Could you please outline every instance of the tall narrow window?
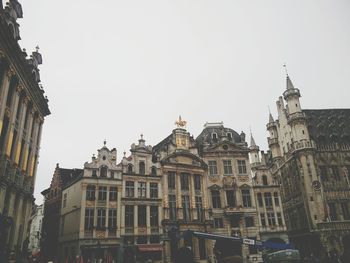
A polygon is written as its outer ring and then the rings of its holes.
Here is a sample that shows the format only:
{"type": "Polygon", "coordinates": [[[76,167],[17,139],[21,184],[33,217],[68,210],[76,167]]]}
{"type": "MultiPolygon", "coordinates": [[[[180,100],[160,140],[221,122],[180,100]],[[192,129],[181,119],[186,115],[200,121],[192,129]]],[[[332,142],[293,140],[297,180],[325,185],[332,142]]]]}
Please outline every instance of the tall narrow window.
{"type": "Polygon", "coordinates": [[[341,207],[344,220],[348,220],[350,219],[350,215],[348,202],[345,201],[341,203],[341,207]]]}
{"type": "Polygon", "coordinates": [[[168,196],[169,200],[169,219],[171,220],[175,220],[177,219],[176,208],[176,196],[174,195],[170,195],[168,196]]]}
{"type": "Polygon", "coordinates": [[[132,164],[128,164],[127,169],[128,173],[133,173],[133,168],[132,164]]]}
{"type": "Polygon", "coordinates": [[[105,228],[106,222],[106,210],[104,209],[97,209],[97,229],[101,229],[105,228]]]}
{"type": "Polygon", "coordinates": [[[181,190],[189,190],[189,174],[187,173],[182,173],[180,174],[181,190]]]}
{"type": "Polygon", "coordinates": [[[248,189],[245,190],[241,190],[242,195],[243,207],[251,207],[251,201],[250,190],[246,190],[248,189]]]}
{"type": "Polygon", "coordinates": [[[338,218],[336,210],[336,204],[334,203],[328,203],[329,210],[329,214],[330,218],[332,221],[336,221],[338,218]]]}
{"type": "Polygon", "coordinates": [[[63,208],[65,208],[67,203],[67,193],[64,193],[63,200],[63,208]]]}
{"type": "Polygon", "coordinates": [[[158,183],[150,183],[150,198],[158,198],[158,183]]]}
{"type": "Polygon", "coordinates": [[[273,212],[268,212],[267,214],[268,222],[269,226],[273,226],[276,225],[275,218],[275,216],[273,212]]]}
{"type": "Polygon", "coordinates": [[[138,208],[138,226],[141,227],[145,227],[146,225],[146,206],[144,205],[139,205],[138,208]]]}
{"type": "Polygon", "coordinates": [[[266,223],[265,214],[263,213],[260,214],[261,224],[262,226],[266,226],[266,223]]]}
{"type": "Polygon", "coordinates": [[[227,190],[226,193],[227,205],[230,207],[235,207],[236,205],[236,200],[235,191],[233,190],[227,190]]]}
{"type": "Polygon", "coordinates": [[[258,203],[259,207],[263,207],[263,203],[262,194],[260,193],[257,194],[258,203]]]}
{"type": "Polygon", "coordinates": [[[281,225],[279,226],[283,225],[282,216],[283,215],[279,212],[277,212],[277,217],[278,225],[281,225]]]}
{"type": "Polygon", "coordinates": [[[183,219],[186,221],[190,221],[190,209],[189,196],[187,195],[183,195],[182,198],[183,215],[183,219]]]}
{"type": "Polygon", "coordinates": [[[216,175],[218,174],[217,169],[217,162],[215,161],[208,161],[209,173],[211,175],[216,175]]]}
{"type": "Polygon", "coordinates": [[[333,178],[337,181],[341,180],[338,168],[337,166],[332,166],[331,168],[333,176],[333,178]]]}
{"type": "Polygon", "coordinates": [[[158,210],[158,206],[150,206],[150,223],[151,227],[159,226],[159,221],[158,210]]]}
{"type": "Polygon", "coordinates": [[[101,201],[105,201],[107,198],[107,187],[105,186],[101,186],[97,189],[99,189],[98,195],[98,199],[101,201]]]}
{"type": "Polygon", "coordinates": [[[199,190],[200,192],[201,188],[201,176],[197,174],[195,175],[194,176],[194,188],[195,190],[199,190]]]}
{"type": "Polygon", "coordinates": [[[116,229],[117,227],[117,210],[115,209],[109,209],[108,214],[108,228],[111,229],[116,229]]]}
{"type": "Polygon", "coordinates": [[[145,164],[142,160],[140,163],[139,161],[139,174],[144,175],[145,173],[145,164]]]}
{"type": "Polygon", "coordinates": [[[151,171],[152,176],[153,175],[157,175],[157,170],[155,166],[152,166],[151,171]]]}
{"type": "Polygon", "coordinates": [[[110,187],[109,196],[109,201],[116,201],[117,199],[117,187],[110,187]]]}
{"type": "Polygon", "coordinates": [[[134,182],[132,181],[126,181],[125,186],[125,193],[126,197],[134,197],[134,182]]]}
{"type": "Polygon", "coordinates": [[[86,200],[92,201],[95,200],[95,186],[93,185],[87,185],[86,192],[86,200]]]}
{"type": "Polygon", "coordinates": [[[268,185],[268,183],[267,176],[265,175],[262,176],[262,181],[264,186],[268,185]]]}
{"type": "Polygon", "coordinates": [[[238,174],[247,174],[246,164],[245,160],[237,160],[238,168],[238,174]]]}
{"type": "Polygon", "coordinates": [[[100,177],[107,177],[107,170],[108,170],[107,166],[102,166],[100,169],[100,177]]]}
{"type": "Polygon", "coordinates": [[[320,176],[322,181],[328,181],[328,177],[327,168],[326,166],[319,166],[320,172],[320,176]]]}
{"type": "Polygon", "coordinates": [[[175,185],[176,185],[175,181],[175,177],[176,173],[174,172],[168,172],[168,189],[175,189],[175,185]]]}
{"type": "Polygon", "coordinates": [[[223,223],[223,219],[221,218],[214,218],[214,228],[223,228],[224,227],[223,223]]]}
{"type": "Polygon", "coordinates": [[[272,207],[272,200],[271,193],[264,193],[265,205],[267,207],[272,207]]]}
{"type": "Polygon", "coordinates": [[[203,221],[204,218],[202,204],[202,198],[200,196],[196,196],[195,198],[195,202],[196,206],[197,217],[199,221],[203,221]]]}
{"type": "Polygon", "coordinates": [[[212,190],[211,192],[212,198],[212,202],[213,208],[221,208],[221,204],[220,193],[218,190],[212,190]]]}
{"type": "Polygon", "coordinates": [[[134,206],[130,205],[126,205],[125,208],[125,226],[128,227],[133,227],[134,225],[134,206]]]}
{"type": "Polygon", "coordinates": [[[279,206],[279,197],[278,192],[274,192],[274,198],[275,206],[279,206]]]}
{"type": "Polygon", "coordinates": [[[138,182],[138,197],[141,198],[146,198],[146,182],[138,182]]]}
{"type": "Polygon", "coordinates": [[[232,175],[232,167],[231,160],[223,160],[224,174],[225,175],[232,175]]]}
{"type": "Polygon", "coordinates": [[[94,218],[94,209],[92,208],[86,208],[85,211],[85,219],[84,228],[85,230],[89,230],[93,228],[94,218]]]}

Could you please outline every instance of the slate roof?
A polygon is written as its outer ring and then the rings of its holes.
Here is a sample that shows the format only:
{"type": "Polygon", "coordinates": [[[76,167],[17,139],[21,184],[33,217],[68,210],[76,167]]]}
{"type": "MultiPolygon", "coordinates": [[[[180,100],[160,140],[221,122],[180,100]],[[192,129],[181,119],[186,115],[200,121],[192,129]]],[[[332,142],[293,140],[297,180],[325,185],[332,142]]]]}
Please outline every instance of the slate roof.
{"type": "Polygon", "coordinates": [[[71,169],[59,168],[60,174],[60,178],[62,186],[63,187],[67,185],[77,178],[83,175],[83,169],[71,169]]]}
{"type": "Polygon", "coordinates": [[[212,126],[204,128],[200,135],[196,138],[196,142],[200,145],[204,143],[215,144],[219,142],[220,142],[221,138],[225,137],[228,140],[234,143],[239,143],[243,142],[241,137],[237,132],[230,128],[227,128],[222,125],[223,126],[212,126]],[[212,136],[213,132],[217,134],[217,140],[213,140],[212,136]],[[227,133],[231,133],[232,137],[231,139],[227,137],[227,133]]]}
{"type": "Polygon", "coordinates": [[[350,109],[320,109],[318,110],[310,109],[308,110],[303,110],[307,118],[308,124],[308,129],[311,137],[315,142],[319,144],[342,143],[350,144],[350,109]]]}

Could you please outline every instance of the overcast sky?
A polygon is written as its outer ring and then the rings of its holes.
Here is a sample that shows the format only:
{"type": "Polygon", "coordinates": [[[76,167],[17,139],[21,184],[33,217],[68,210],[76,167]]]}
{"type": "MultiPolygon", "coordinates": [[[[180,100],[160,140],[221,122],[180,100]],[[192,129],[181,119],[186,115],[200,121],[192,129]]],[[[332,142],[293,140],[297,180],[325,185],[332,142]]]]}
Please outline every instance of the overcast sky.
{"type": "Polygon", "coordinates": [[[36,203],[42,203],[41,191],[49,186],[57,162],[64,168],[81,168],[102,145],[105,138],[109,148],[117,148],[119,162],[125,149],[128,153],[131,143],[137,142],[142,132],[147,144],[155,145],[172,132],[179,114],[188,122],[187,130],[196,137],[201,131],[205,122],[223,121],[225,125],[239,132],[243,130],[248,137],[250,126],[257,143],[263,149],[267,148],[266,123],[268,119],[268,105],[276,118],[275,102],[285,89],[285,73],[282,64],[287,63],[288,72],[295,86],[300,89],[302,95],[301,104],[303,108],[349,108],[350,47],[350,0],[253,1],[156,0],[63,0],[59,1],[37,0],[21,0],[25,18],[20,19],[21,47],[26,48],[28,53],[39,44],[44,64],[40,66],[41,80],[49,100],[49,106],[52,114],[45,119],[35,190],[36,203]]]}

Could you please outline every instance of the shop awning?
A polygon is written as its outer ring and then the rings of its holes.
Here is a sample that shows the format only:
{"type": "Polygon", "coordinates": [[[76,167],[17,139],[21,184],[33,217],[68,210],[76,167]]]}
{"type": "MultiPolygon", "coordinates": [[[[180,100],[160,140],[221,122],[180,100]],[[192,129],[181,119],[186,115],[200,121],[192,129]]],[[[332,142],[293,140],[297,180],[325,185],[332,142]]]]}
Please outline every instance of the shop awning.
{"type": "Polygon", "coordinates": [[[162,245],[160,244],[139,244],[138,247],[139,251],[144,252],[149,252],[162,251],[162,245]]]}

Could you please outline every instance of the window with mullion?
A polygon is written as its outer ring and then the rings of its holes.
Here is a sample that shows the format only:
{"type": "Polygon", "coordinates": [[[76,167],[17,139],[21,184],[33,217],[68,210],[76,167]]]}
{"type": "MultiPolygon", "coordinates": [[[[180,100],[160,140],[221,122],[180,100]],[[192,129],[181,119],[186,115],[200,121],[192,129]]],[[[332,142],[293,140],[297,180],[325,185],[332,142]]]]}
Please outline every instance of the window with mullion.
{"type": "Polygon", "coordinates": [[[238,168],[238,174],[247,174],[246,164],[245,160],[237,160],[238,168]]]}
{"type": "Polygon", "coordinates": [[[265,205],[267,207],[272,207],[272,198],[271,193],[267,192],[269,193],[264,193],[265,205]]]}
{"type": "Polygon", "coordinates": [[[101,201],[105,201],[107,198],[107,187],[105,186],[101,186],[97,189],[99,189],[98,198],[101,201]]]}
{"type": "Polygon", "coordinates": [[[108,228],[111,229],[116,229],[117,227],[117,209],[109,209],[108,214],[108,228]]]}
{"type": "Polygon", "coordinates": [[[227,205],[230,207],[235,207],[236,205],[236,200],[235,191],[233,190],[227,190],[226,193],[227,205]]]}
{"type": "Polygon", "coordinates": [[[126,181],[125,188],[125,193],[126,197],[134,197],[134,182],[132,181],[126,181]]]}
{"type": "Polygon", "coordinates": [[[93,185],[88,185],[86,189],[86,200],[95,200],[95,186],[93,185]]]}
{"type": "Polygon", "coordinates": [[[170,195],[168,196],[169,200],[169,219],[171,220],[175,220],[177,219],[176,206],[176,196],[174,195],[170,195]]]}
{"type": "Polygon", "coordinates": [[[97,228],[100,229],[104,229],[106,224],[106,210],[104,209],[97,209],[97,228]]]}
{"type": "Polygon", "coordinates": [[[158,183],[150,183],[150,198],[158,198],[158,183]]]}
{"type": "Polygon", "coordinates": [[[190,207],[189,196],[187,195],[183,195],[182,198],[183,215],[183,219],[186,221],[190,221],[191,217],[190,212],[190,207]]]}
{"type": "Polygon", "coordinates": [[[220,193],[218,190],[213,190],[211,191],[212,197],[212,204],[213,208],[221,208],[221,204],[220,193]]]}
{"type": "Polygon", "coordinates": [[[197,174],[195,175],[194,176],[194,189],[200,191],[201,189],[201,176],[197,174]]]}
{"type": "Polygon", "coordinates": [[[93,228],[94,220],[94,209],[92,208],[86,208],[85,211],[85,221],[84,228],[85,230],[89,230],[93,228]]]}
{"type": "Polygon", "coordinates": [[[116,201],[117,199],[117,187],[110,187],[109,196],[109,200],[112,201],[116,201]]]}
{"type": "Polygon", "coordinates": [[[138,197],[141,198],[146,198],[146,182],[139,182],[138,185],[138,197]]]}
{"type": "Polygon", "coordinates": [[[125,226],[128,227],[134,227],[134,206],[130,205],[126,205],[125,208],[125,226]]]}
{"type": "Polygon", "coordinates": [[[243,207],[250,207],[252,206],[251,201],[250,190],[246,189],[242,190],[241,191],[242,195],[243,207]]]}
{"type": "Polygon", "coordinates": [[[141,227],[145,227],[146,225],[146,206],[144,205],[139,205],[138,208],[138,226],[141,227]]]}
{"type": "Polygon", "coordinates": [[[199,221],[203,221],[203,216],[204,216],[203,214],[202,199],[200,196],[195,196],[195,201],[196,207],[197,217],[199,221]]]}
{"type": "Polygon", "coordinates": [[[216,175],[218,174],[217,169],[217,162],[214,160],[210,161],[208,161],[209,174],[212,175],[216,175]]]}
{"type": "Polygon", "coordinates": [[[171,171],[169,172],[168,173],[168,189],[175,189],[176,184],[175,177],[176,173],[171,171]]]}
{"type": "Polygon", "coordinates": [[[231,160],[223,160],[224,175],[230,175],[234,174],[232,172],[232,167],[231,160]]]}
{"type": "Polygon", "coordinates": [[[180,174],[181,190],[189,190],[189,174],[187,173],[182,173],[180,174]]]}
{"type": "Polygon", "coordinates": [[[158,213],[158,206],[150,206],[150,224],[152,227],[159,226],[158,213]]]}

